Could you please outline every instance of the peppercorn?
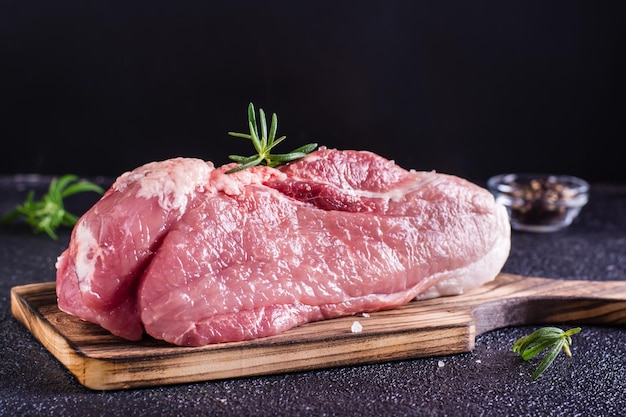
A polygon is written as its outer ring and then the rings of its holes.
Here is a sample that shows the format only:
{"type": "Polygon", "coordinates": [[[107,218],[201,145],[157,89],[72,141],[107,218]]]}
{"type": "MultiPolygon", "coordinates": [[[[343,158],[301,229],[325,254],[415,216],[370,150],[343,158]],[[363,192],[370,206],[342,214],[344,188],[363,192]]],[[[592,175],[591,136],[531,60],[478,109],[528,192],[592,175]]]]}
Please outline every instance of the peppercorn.
{"type": "Polygon", "coordinates": [[[562,200],[568,200],[572,196],[567,192],[567,188],[564,184],[558,183],[553,177],[545,177],[547,178],[533,179],[527,183],[521,183],[517,182],[511,183],[513,202],[511,206],[511,217],[520,222],[531,225],[542,225],[557,222],[563,218],[566,214],[567,206],[563,204],[562,200]]]}

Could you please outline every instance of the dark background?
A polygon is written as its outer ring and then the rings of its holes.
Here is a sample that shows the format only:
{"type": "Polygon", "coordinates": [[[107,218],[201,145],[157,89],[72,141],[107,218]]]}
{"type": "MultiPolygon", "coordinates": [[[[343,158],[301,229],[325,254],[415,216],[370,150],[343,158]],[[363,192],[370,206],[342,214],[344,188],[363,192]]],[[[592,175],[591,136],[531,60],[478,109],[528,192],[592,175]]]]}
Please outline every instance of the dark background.
{"type": "Polygon", "coordinates": [[[79,1],[5,1],[0,2],[0,174],[30,173],[116,176],[145,162],[179,156],[201,157],[222,165],[230,153],[251,154],[250,142],[227,136],[227,130],[247,131],[247,102],[279,115],[279,134],[288,135],[283,151],[310,142],[343,149],[367,149],[378,153],[407,168],[445,172],[480,180],[503,171],[540,171],[569,173],[594,181],[626,181],[626,165],[621,151],[625,136],[625,36],[626,2],[620,1],[331,1],[79,1]]]}

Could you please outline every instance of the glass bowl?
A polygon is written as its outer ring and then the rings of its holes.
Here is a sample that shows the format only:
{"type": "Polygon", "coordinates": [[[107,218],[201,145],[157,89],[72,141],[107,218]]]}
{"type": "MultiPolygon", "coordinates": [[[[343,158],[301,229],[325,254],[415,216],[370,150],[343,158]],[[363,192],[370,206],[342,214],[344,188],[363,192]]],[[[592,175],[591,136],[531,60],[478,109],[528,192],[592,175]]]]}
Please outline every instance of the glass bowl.
{"type": "Polygon", "coordinates": [[[497,202],[501,203],[507,208],[512,228],[516,230],[535,232],[552,232],[568,227],[578,215],[580,211],[588,201],[589,185],[585,180],[568,175],[521,173],[505,173],[488,178],[487,188],[494,196],[497,202]]]}

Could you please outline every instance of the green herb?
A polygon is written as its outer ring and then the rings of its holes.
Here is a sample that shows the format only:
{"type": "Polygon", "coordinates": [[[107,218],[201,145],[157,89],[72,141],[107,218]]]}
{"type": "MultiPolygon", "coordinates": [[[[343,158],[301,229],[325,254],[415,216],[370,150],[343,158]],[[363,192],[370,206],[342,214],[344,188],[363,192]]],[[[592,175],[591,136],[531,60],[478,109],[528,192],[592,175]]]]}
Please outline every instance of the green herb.
{"type": "Polygon", "coordinates": [[[243,170],[253,166],[264,165],[274,167],[302,158],[317,148],[317,143],[311,143],[300,147],[288,153],[282,154],[275,154],[271,153],[272,149],[286,138],[286,135],[276,138],[276,134],[278,125],[277,119],[277,115],[273,112],[269,133],[267,127],[267,123],[263,109],[259,109],[260,129],[260,135],[255,114],[253,103],[250,103],[248,107],[248,114],[249,134],[232,132],[228,132],[229,135],[251,140],[257,152],[258,153],[247,157],[236,155],[229,155],[230,159],[240,164],[238,167],[228,170],[226,174],[243,170]]]}
{"type": "Polygon", "coordinates": [[[64,206],[63,199],[67,197],[81,192],[92,191],[102,194],[104,190],[96,184],[83,180],[79,181],[75,175],[66,174],[58,179],[54,178],[52,179],[47,193],[38,201],[34,201],[34,191],[29,192],[24,203],[15,207],[12,211],[3,216],[0,220],[3,224],[21,217],[29,224],[35,233],[44,232],[48,234],[52,239],[56,240],[57,236],[55,230],[62,225],[71,227],[76,224],[78,217],[65,210],[64,206]]]}
{"type": "Polygon", "coordinates": [[[527,360],[550,348],[549,352],[543,358],[535,372],[533,373],[532,378],[534,380],[541,376],[544,372],[553,362],[562,349],[565,352],[566,356],[571,357],[570,345],[572,344],[571,335],[575,334],[581,331],[580,327],[573,328],[567,331],[554,327],[545,327],[535,331],[529,335],[518,339],[514,344],[512,350],[520,354],[523,360],[527,360]]]}

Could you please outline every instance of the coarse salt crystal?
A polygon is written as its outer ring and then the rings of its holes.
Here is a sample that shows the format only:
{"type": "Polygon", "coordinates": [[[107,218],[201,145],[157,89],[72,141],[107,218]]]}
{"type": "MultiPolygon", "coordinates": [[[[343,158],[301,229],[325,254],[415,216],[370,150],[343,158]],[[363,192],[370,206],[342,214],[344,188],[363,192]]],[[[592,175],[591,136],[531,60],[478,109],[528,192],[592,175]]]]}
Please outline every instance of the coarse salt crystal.
{"type": "Polygon", "coordinates": [[[440,360],[438,362],[438,367],[440,367],[440,368],[445,366],[445,365],[444,361],[440,360]]]}
{"type": "Polygon", "coordinates": [[[353,333],[359,333],[362,331],[363,327],[358,321],[354,321],[351,327],[352,334],[353,333]]]}

